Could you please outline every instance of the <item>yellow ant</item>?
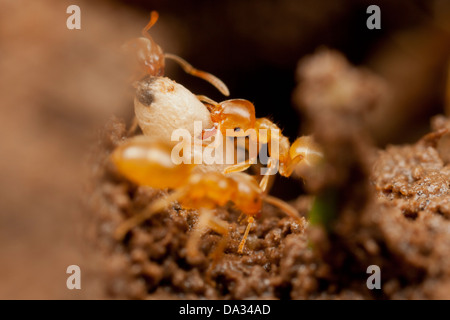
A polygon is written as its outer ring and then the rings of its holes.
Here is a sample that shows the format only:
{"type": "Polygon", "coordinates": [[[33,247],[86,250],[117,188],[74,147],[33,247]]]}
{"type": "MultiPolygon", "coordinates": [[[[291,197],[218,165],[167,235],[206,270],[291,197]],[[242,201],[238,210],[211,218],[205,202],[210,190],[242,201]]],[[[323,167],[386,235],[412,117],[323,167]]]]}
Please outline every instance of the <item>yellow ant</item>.
{"type": "Polygon", "coordinates": [[[143,28],[142,33],[143,37],[136,38],[127,42],[123,47],[126,51],[134,53],[141,67],[141,69],[146,75],[155,76],[164,76],[165,59],[170,59],[178,63],[183,69],[187,73],[203,79],[207,81],[217,88],[223,95],[227,96],[229,95],[229,91],[226,85],[217,77],[209,73],[196,69],[186,61],[180,57],[176,55],[168,53],[164,53],[162,49],[151,37],[148,32],[151,27],[157,22],[159,16],[156,11],[152,11],[150,15],[150,20],[147,25],[143,28]]]}
{"type": "Polygon", "coordinates": [[[298,214],[297,210],[280,199],[264,194],[253,177],[244,173],[233,173],[226,175],[220,172],[210,172],[196,173],[192,172],[194,165],[186,163],[174,164],[171,157],[172,145],[143,136],[136,136],[118,147],[111,155],[111,159],[120,173],[129,180],[139,185],[162,189],[168,188],[175,190],[165,198],[156,200],[143,211],[124,222],[117,229],[115,235],[116,239],[121,239],[133,228],[151,217],[168,206],[172,201],[178,201],[183,208],[199,210],[199,221],[193,231],[187,244],[187,252],[190,257],[195,257],[198,252],[198,243],[202,234],[202,229],[209,227],[224,237],[215,250],[215,257],[223,251],[228,235],[228,224],[214,216],[213,210],[230,202],[245,215],[248,216],[246,229],[238,248],[238,253],[243,253],[244,246],[255,217],[261,210],[263,201],[273,205],[279,208],[291,217],[303,224],[303,219],[298,214]]]}
{"type": "Polygon", "coordinates": [[[230,166],[225,169],[223,173],[229,173],[243,171],[249,168],[252,164],[256,163],[257,157],[263,144],[267,144],[269,156],[266,173],[260,182],[260,186],[263,192],[266,192],[270,176],[274,174],[277,169],[282,176],[289,177],[300,162],[312,167],[321,162],[323,158],[323,154],[318,144],[314,142],[311,136],[304,136],[297,138],[291,145],[288,138],[281,133],[281,129],[277,125],[267,118],[256,118],[254,105],[250,101],[241,99],[233,99],[218,103],[207,97],[198,95],[198,99],[205,103],[211,114],[211,118],[214,124],[214,128],[204,130],[202,138],[207,138],[219,130],[224,136],[233,137],[243,137],[248,135],[249,139],[248,145],[251,143],[257,143],[258,149],[256,154],[251,154],[248,160],[230,166]],[[247,129],[254,129],[254,134],[246,134],[247,129]],[[278,148],[278,152],[274,152],[274,148],[278,148]],[[266,134],[261,134],[263,129],[266,134]],[[272,136],[274,132],[277,136],[272,136]],[[271,144],[275,141],[275,145],[271,144]]]}

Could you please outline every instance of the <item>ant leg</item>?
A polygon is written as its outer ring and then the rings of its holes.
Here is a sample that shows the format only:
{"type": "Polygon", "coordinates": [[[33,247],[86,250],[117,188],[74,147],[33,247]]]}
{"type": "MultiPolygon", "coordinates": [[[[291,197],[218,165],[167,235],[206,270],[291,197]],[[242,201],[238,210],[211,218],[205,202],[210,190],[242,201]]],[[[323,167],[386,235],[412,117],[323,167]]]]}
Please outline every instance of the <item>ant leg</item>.
{"type": "Polygon", "coordinates": [[[150,37],[148,33],[149,29],[157,22],[159,15],[157,11],[151,11],[150,16],[150,20],[147,25],[143,28],[142,33],[143,36],[147,38],[149,38],[150,37]]]}
{"type": "MultiPolygon", "coordinates": [[[[237,172],[241,172],[246,170],[252,165],[257,163],[257,158],[260,151],[258,146],[258,150],[254,151],[250,151],[252,150],[247,147],[246,148],[249,152],[249,159],[240,162],[230,166],[224,169],[223,173],[227,174],[230,173],[237,172]]],[[[249,140],[249,145],[253,141],[257,141],[256,138],[252,138],[250,135],[249,140]]]]}
{"type": "MultiPolygon", "coordinates": [[[[263,194],[264,195],[269,193],[272,187],[276,177],[276,175],[269,175],[268,178],[265,179],[268,181],[264,182],[265,186],[265,188],[266,189],[262,190],[263,194]]],[[[266,176],[263,176],[263,180],[264,178],[266,176]]],[[[261,185],[261,180],[260,183],[261,185]]]]}
{"type": "Polygon", "coordinates": [[[261,190],[265,193],[267,189],[269,182],[270,177],[275,174],[274,173],[274,172],[277,168],[277,162],[275,159],[271,158],[269,158],[267,166],[267,169],[268,171],[261,180],[260,182],[260,186],[261,190]]]}
{"type": "Polygon", "coordinates": [[[186,190],[181,189],[174,192],[168,196],[154,201],[146,208],[139,213],[130,218],[119,225],[116,230],[114,236],[116,240],[122,240],[129,231],[134,227],[151,218],[155,214],[159,212],[168,207],[170,203],[177,200],[183,196],[186,190]]]}
{"type": "Polygon", "coordinates": [[[289,204],[282,200],[275,197],[269,195],[265,195],[262,200],[280,209],[290,217],[300,222],[304,222],[304,218],[300,216],[297,210],[289,204]]]}
{"type": "Polygon", "coordinates": [[[250,167],[251,165],[256,163],[256,158],[252,158],[250,159],[249,159],[240,163],[238,163],[234,165],[232,165],[224,169],[223,173],[227,174],[230,173],[236,172],[240,172],[244,171],[250,167]]]}
{"type": "Polygon", "coordinates": [[[180,57],[176,55],[168,53],[165,53],[165,58],[171,59],[179,64],[183,69],[187,73],[192,75],[203,79],[211,84],[219,90],[224,96],[229,96],[229,90],[225,84],[220,79],[213,75],[209,73],[196,69],[186,61],[180,57]]]}
{"type": "Polygon", "coordinates": [[[238,253],[241,254],[243,253],[243,251],[245,244],[247,238],[252,225],[254,223],[254,219],[253,217],[249,217],[247,221],[248,221],[248,224],[246,228],[245,232],[241,241],[238,248],[238,253]]]}

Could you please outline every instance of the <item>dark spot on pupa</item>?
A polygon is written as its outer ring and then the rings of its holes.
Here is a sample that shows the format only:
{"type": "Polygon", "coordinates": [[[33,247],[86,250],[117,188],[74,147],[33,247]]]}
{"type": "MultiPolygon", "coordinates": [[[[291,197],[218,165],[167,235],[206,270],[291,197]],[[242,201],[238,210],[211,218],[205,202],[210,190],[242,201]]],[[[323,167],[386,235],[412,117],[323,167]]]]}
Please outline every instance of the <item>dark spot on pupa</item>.
{"type": "Polygon", "coordinates": [[[141,80],[138,86],[136,94],[136,98],[137,98],[139,102],[145,106],[149,106],[153,103],[154,99],[154,96],[150,88],[151,88],[152,83],[158,78],[156,77],[150,76],[146,76],[145,78],[141,80]]]}
{"type": "Polygon", "coordinates": [[[139,102],[145,106],[149,107],[152,103],[154,99],[154,97],[152,93],[147,89],[141,88],[143,89],[138,90],[136,96],[139,102]]]}

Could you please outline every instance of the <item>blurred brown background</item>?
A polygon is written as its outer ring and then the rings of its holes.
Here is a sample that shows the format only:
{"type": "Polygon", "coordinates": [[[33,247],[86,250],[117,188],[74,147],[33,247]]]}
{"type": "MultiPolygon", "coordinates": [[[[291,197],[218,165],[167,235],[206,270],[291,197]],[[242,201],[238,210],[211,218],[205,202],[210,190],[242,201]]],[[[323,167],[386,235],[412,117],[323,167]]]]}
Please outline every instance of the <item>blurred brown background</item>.
{"type": "MultiPolygon", "coordinates": [[[[89,225],[84,191],[89,177],[89,156],[97,141],[97,133],[112,114],[131,119],[133,92],[129,80],[129,71],[119,48],[128,39],[139,36],[142,28],[147,22],[150,10],[159,10],[160,20],[150,31],[155,40],[165,51],[178,54],[197,67],[217,75],[229,86],[232,98],[245,98],[255,103],[258,116],[269,116],[283,128],[286,135],[293,139],[301,132],[301,118],[292,105],[291,96],[295,83],[295,69],[299,59],[323,46],[340,50],[353,64],[366,66],[386,80],[389,91],[386,106],[377,111],[372,120],[374,141],[381,147],[386,144],[412,142],[428,130],[429,119],[432,115],[444,112],[444,97],[446,73],[449,54],[450,8],[448,1],[356,1],[260,1],[158,1],[21,1],[5,0],[0,3],[0,146],[2,153],[0,159],[0,299],[32,298],[102,298],[101,273],[93,245],[83,240],[84,231],[89,225]],[[66,287],[66,267],[72,264],[80,265],[82,272],[82,290],[69,291],[66,287]],[[366,7],[375,3],[381,7],[381,30],[367,30],[366,25],[366,7]],[[81,30],[66,29],[67,8],[71,3],[81,7],[81,30]]],[[[210,85],[183,73],[179,67],[169,62],[165,74],[195,92],[207,95],[216,100],[224,99],[210,85]]],[[[279,180],[273,192],[289,199],[290,181],[279,180]]]]}

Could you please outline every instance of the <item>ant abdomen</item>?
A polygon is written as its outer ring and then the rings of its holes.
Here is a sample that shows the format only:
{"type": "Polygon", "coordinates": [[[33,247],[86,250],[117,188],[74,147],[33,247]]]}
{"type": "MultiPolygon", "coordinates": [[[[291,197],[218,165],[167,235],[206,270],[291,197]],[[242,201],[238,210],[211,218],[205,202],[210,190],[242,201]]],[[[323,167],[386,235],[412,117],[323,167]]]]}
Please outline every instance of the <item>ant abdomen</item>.
{"type": "Polygon", "coordinates": [[[112,154],[111,159],[120,173],[128,179],[137,184],[160,189],[171,188],[177,188],[185,185],[191,173],[193,166],[188,164],[175,165],[171,157],[172,145],[154,140],[144,136],[137,136],[130,139],[123,144],[116,148],[112,154]]]}

